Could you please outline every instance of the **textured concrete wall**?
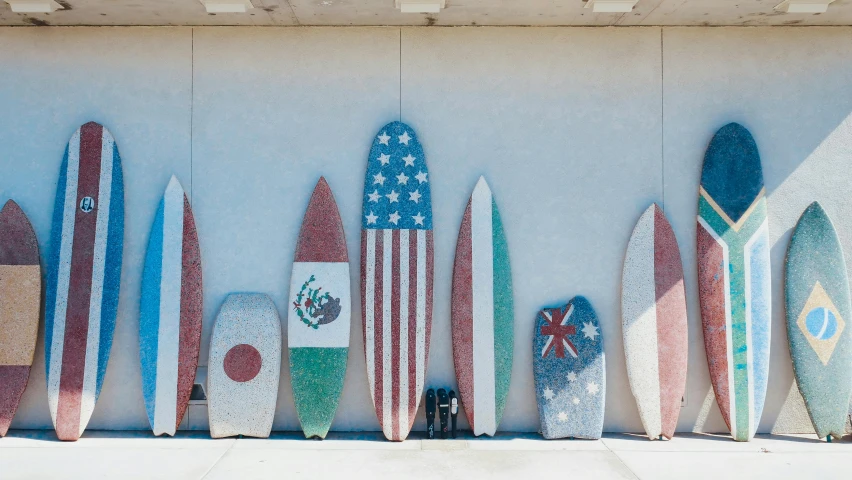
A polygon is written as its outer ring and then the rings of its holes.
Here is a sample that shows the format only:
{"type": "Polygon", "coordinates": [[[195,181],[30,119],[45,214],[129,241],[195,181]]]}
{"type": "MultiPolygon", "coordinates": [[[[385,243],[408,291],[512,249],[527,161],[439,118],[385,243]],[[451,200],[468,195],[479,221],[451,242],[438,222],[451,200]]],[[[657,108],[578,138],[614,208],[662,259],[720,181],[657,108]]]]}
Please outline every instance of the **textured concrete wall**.
{"type": "MultiPolygon", "coordinates": [[[[137,334],[141,270],[151,222],[170,175],[175,172],[191,195],[202,248],[206,292],[201,363],[205,365],[214,316],[229,291],[268,292],[284,318],[291,263],[301,218],[316,179],[323,173],[334,190],[344,221],[352,264],[353,319],[349,371],[334,430],[378,430],[367,387],[360,317],[358,273],[361,192],[366,158],[374,133],[386,122],[400,118],[418,131],[430,165],[435,219],[435,306],[427,386],[454,386],[450,328],[451,276],[456,234],[467,199],[480,173],[486,175],[499,203],[514,266],[516,327],[514,376],[501,430],[534,431],[538,427],[532,377],[532,328],[537,309],[586,294],[599,313],[608,361],[606,431],[638,431],[642,429],[626,377],[621,338],[620,281],[623,256],[633,224],[651,201],[663,204],[683,250],[690,318],[689,381],[678,430],[725,431],[710,388],[699,318],[694,247],[697,188],[704,150],[717,127],[736,120],[751,130],[762,153],[769,200],[774,302],[771,375],[761,431],[802,430],[808,421],[793,387],[781,299],[784,254],[790,230],[807,203],[818,198],[834,218],[852,266],[852,95],[851,28],[431,29],[68,28],[40,29],[0,28],[0,112],[0,199],[15,198],[30,217],[45,253],[60,161],[66,141],[78,124],[99,120],[114,133],[124,162],[127,195],[125,261],[116,338],[104,386],[89,428],[148,428],[141,392],[137,334]]],[[[44,380],[43,341],[40,337],[33,374],[13,428],[50,428],[44,380]]],[[[275,430],[297,430],[286,357],[282,369],[275,430]]],[[[193,407],[185,427],[205,428],[204,407],[193,407]]]]}

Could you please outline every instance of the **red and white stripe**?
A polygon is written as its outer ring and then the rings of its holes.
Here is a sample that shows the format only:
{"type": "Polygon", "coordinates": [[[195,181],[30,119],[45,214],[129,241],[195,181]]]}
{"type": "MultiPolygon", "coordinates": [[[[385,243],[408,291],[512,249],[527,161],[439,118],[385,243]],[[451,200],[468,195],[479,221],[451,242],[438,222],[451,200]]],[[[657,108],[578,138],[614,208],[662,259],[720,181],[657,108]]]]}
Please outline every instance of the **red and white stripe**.
{"type": "Polygon", "coordinates": [[[433,270],[433,235],[431,230],[365,229],[362,233],[362,315],[364,326],[367,372],[372,398],[383,432],[388,439],[400,441],[406,438],[413,424],[424,383],[431,325],[433,270]]]}
{"type": "Polygon", "coordinates": [[[58,268],[58,281],[55,305],[47,307],[55,309],[53,333],[51,341],[51,356],[48,368],[48,395],[50,412],[60,439],[77,439],[83,432],[92,414],[97,394],[97,381],[101,326],[101,311],[111,195],[114,139],[109,132],[99,125],[90,123],[80,128],[69,141],[62,232],[58,268]],[[95,199],[96,212],[85,213],[79,208],[80,202],[86,195],[95,199]]]}

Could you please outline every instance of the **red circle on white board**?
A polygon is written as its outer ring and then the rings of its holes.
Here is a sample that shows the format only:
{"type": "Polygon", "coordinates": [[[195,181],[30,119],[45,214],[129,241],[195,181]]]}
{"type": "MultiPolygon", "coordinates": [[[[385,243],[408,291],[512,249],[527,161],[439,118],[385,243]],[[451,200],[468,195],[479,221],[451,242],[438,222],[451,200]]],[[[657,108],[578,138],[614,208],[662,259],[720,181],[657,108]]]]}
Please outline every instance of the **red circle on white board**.
{"type": "Polygon", "coordinates": [[[226,353],[223,365],[226,375],[232,380],[236,382],[246,382],[255,378],[259,372],[262,364],[262,358],[257,349],[250,345],[246,344],[240,344],[233,347],[226,353]]]}

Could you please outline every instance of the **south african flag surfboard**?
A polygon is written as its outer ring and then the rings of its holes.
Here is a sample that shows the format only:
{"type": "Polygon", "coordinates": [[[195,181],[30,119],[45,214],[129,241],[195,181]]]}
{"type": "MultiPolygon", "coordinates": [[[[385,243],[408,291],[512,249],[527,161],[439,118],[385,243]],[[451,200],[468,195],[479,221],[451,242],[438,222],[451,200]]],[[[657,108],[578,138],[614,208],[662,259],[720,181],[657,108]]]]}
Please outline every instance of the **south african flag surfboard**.
{"type": "Polygon", "coordinates": [[[697,250],[701,312],[705,345],[711,380],[721,413],[736,441],[748,441],[754,436],[761,418],[768,382],[771,313],[770,268],[767,210],[761,163],[756,143],[749,132],[740,124],[732,123],[721,128],[714,136],[705,155],[699,194],[697,225],[697,250]]]}

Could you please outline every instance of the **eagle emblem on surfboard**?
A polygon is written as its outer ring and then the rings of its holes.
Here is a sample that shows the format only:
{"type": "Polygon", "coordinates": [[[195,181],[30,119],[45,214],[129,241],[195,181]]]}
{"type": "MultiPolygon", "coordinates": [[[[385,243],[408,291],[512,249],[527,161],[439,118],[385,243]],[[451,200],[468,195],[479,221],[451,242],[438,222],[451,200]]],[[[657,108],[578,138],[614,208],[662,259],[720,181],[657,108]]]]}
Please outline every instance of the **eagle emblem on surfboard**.
{"type": "Polygon", "coordinates": [[[293,303],[293,309],[296,314],[303,323],[312,328],[317,329],[322,325],[328,324],[336,320],[340,314],[341,310],[341,298],[332,296],[330,292],[323,292],[321,286],[313,285],[316,280],[316,275],[311,275],[302,285],[301,289],[296,295],[296,299],[293,303]]]}

